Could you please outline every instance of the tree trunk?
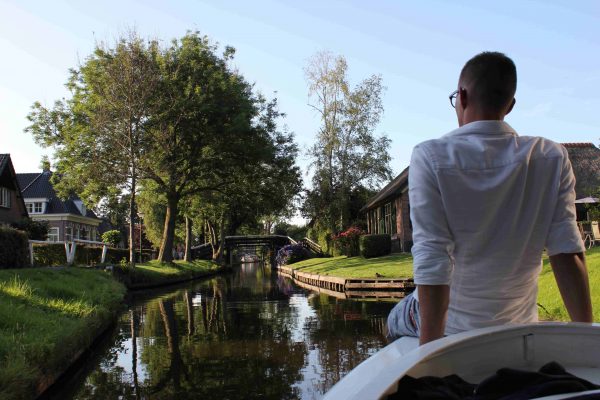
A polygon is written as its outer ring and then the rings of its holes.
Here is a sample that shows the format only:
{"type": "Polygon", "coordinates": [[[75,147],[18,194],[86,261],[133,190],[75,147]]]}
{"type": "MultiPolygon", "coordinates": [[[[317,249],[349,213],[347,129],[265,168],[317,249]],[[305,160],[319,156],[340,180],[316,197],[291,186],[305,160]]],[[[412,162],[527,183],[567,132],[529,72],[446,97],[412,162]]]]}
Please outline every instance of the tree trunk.
{"type": "Polygon", "coordinates": [[[185,247],[185,251],[184,260],[187,262],[191,262],[192,258],[191,254],[192,236],[192,228],[193,222],[190,218],[186,216],[185,218],[186,228],[185,247]]]}
{"type": "Polygon", "coordinates": [[[225,238],[226,234],[225,229],[225,215],[224,211],[221,215],[221,219],[219,229],[220,232],[219,245],[215,255],[214,251],[213,254],[213,258],[217,263],[221,264],[223,260],[223,251],[225,244],[225,238]]]}
{"type": "Polygon", "coordinates": [[[129,233],[129,259],[131,267],[135,267],[135,250],[134,252],[135,226],[136,213],[135,206],[135,200],[136,182],[135,171],[132,170],[131,193],[129,207],[129,216],[130,220],[129,233]]]}
{"type": "Polygon", "coordinates": [[[167,206],[162,240],[158,258],[158,262],[171,262],[174,258],[172,253],[174,240],[178,203],[178,195],[171,193],[167,195],[167,206]]]}

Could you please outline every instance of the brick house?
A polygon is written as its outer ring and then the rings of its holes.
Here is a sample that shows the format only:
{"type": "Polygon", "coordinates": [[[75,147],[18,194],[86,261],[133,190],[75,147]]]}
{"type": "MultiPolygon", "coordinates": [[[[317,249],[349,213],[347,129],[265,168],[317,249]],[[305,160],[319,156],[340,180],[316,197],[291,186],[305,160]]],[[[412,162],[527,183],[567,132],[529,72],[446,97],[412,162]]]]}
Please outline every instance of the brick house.
{"type": "Polygon", "coordinates": [[[17,179],[20,186],[27,211],[31,219],[38,221],[47,221],[49,225],[48,241],[69,241],[74,239],[91,240],[99,240],[98,227],[102,221],[96,216],[92,210],[88,210],[78,197],[72,196],[63,201],[57,195],[50,180],[53,173],[47,170],[40,173],[23,173],[17,174],[17,179]]]}
{"type": "Polygon", "coordinates": [[[8,226],[23,219],[29,217],[26,208],[16,176],[12,162],[9,154],[0,154],[0,226],[8,226]]]}
{"type": "Polygon", "coordinates": [[[361,211],[366,213],[367,219],[367,228],[369,234],[381,234],[386,233],[391,235],[392,241],[392,251],[396,251],[408,252],[412,246],[412,225],[410,219],[410,208],[408,194],[408,174],[409,168],[407,167],[393,180],[378,193],[368,201],[361,211]]]}

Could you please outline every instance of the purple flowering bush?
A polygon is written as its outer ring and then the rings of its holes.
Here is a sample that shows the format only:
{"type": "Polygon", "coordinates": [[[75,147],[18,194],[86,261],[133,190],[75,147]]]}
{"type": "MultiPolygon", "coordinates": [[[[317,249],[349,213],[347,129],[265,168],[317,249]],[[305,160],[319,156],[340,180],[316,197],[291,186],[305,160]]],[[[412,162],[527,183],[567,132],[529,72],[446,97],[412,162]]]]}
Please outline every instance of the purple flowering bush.
{"type": "Polygon", "coordinates": [[[293,245],[287,245],[281,248],[278,252],[276,257],[276,261],[277,265],[286,265],[301,261],[312,257],[310,251],[300,244],[295,244],[293,245]]]}

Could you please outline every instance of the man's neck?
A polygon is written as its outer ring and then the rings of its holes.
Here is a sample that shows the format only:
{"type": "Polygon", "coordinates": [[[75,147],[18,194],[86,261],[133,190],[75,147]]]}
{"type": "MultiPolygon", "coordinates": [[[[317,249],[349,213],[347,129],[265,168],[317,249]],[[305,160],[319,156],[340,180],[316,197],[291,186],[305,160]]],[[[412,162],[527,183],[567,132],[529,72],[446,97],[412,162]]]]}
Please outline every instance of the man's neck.
{"type": "Polygon", "coordinates": [[[469,123],[478,121],[489,120],[503,121],[505,116],[506,115],[498,113],[482,112],[465,112],[462,120],[460,126],[465,125],[469,123]]]}

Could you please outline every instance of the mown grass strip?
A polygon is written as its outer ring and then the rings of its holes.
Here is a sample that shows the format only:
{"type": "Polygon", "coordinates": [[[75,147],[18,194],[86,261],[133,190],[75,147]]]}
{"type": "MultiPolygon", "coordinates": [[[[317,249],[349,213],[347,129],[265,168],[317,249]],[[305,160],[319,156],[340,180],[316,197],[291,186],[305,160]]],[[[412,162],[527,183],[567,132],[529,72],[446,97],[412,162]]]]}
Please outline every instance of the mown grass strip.
{"type": "Polygon", "coordinates": [[[378,273],[380,278],[407,278],[412,277],[413,273],[412,266],[412,257],[408,254],[390,254],[392,255],[374,258],[352,257],[343,256],[327,258],[314,258],[289,265],[296,270],[310,273],[347,278],[376,278],[378,273]]]}
{"type": "MultiPolygon", "coordinates": [[[[544,258],[542,271],[540,275],[539,282],[538,302],[541,306],[539,312],[540,319],[550,320],[569,321],[570,319],[563,303],[548,259],[544,258]]],[[[596,246],[586,252],[586,256],[592,301],[594,318],[594,322],[600,322],[600,247],[596,246]]]]}
{"type": "MultiPolygon", "coordinates": [[[[300,271],[345,278],[376,278],[376,273],[385,278],[404,278],[413,276],[412,263],[412,257],[408,254],[393,254],[387,256],[367,259],[360,257],[353,257],[349,258],[345,256],[326,258],[315,258],[288,265],[294,269],[300,271]]],[[[538,303],[540,304],[539,313],[540,319],[547,320],[570,321],[563,303],[547,257],[543,258],[543,268],[540,275],[539,282],[538,303]]],[[[596,246],[585,253],[587,261],[594,314],[594,321],[600,322],[600,247],[596,246]]]]}
{"type": "Polygon", "coordinates": [[[77,354],[89,346],[97,336],[111,321],[119,307],[126,290],[124,286],[116,281],[107,273],[102,271],[72,267],[68,268],[32,268],[13,270],[0,270],[0,399],[35,398],[39,391],[41,382],[49,382],[58,373],[66,368],[77,354]]]}

